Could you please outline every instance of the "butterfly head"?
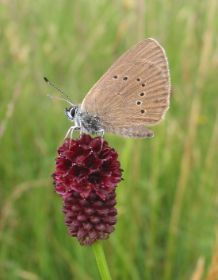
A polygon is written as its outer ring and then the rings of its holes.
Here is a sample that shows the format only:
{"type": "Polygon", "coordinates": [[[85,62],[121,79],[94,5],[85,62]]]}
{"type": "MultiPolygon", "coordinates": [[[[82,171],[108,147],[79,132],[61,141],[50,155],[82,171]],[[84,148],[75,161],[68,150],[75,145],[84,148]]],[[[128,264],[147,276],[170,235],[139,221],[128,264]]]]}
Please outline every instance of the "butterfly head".
{"type": "Polygon", "coordinates": [[[78,107],[79,106],[72,106],[68,108],[65,108],[65,114],[67,115],[68,119],[72,120],[73,121],[74,120],[77,113],[78,107]]]}

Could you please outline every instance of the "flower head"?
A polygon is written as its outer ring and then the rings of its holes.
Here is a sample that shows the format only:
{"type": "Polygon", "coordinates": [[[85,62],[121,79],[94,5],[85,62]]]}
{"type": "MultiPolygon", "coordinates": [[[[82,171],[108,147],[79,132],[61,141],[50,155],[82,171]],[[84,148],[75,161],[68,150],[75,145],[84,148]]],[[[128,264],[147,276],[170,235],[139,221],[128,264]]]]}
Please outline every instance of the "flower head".
{"type": "Polygon", "coordinates": [[[90,245],[96,241],[96,240],[108,238],[109,234],[114,230],[114,226],[116,223],[116,218],[117,212],[115,208],[116,201],[115,198],[115,191],[109,192],[109,194],[105,200],[103,200],[92,190],[88,198],[82,198],[78,192],[72,191],[70,195],[64,201],[64,206],[65,222],[68,228],[69,234],[77,238],[82,245],[90,245]]]}
{"type": "Polygon", "coordinates": [[[114,149],[110,147],[106,141],[99,137],[92,138],[90,135],[82,135],[80,139],[67,139],[58,150],[58,155],[56,159],[56,169],[53,175],[56,192],[61,195],[64,204],[63,211],[65,215],[65,222],[68,228],[70,235],[76,237],[82,245],[90,245],[96,241],[102,239],[106,239],[115,228],[117,211],[115,207],[116,202],[115,198],[116,196],[115,191],[116,185],[120,182],[122,170],[120,168],[120,164],[118,160],[118,155],[114,149]]]}
{"type": "Polygon", "coordinates": [[[113,192],[116,186],[121,181],[121,171],[117,153],[113,148],[109,147],[108,143],[99,137],[92,138],[91,136],[83,134],[80,139],[67,139],[64,143],[58,150],[58,156],[56,160],[56,169],[54,174],[53,174],[56,192],[61,195],[64,199],[70,196],[71,198],[73,190],[83,198],[88,198],[91,193],[95,193],[103,200],[107,199],[108,195],[113,192]]]}

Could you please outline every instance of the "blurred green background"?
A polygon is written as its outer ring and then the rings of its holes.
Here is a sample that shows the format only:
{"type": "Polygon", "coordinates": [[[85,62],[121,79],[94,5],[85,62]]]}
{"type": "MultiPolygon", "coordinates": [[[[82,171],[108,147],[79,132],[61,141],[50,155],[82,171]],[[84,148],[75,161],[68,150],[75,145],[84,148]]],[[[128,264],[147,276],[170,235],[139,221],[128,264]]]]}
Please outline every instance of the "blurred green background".
{"type": "Polygon", "coordinates": [[[100,279],[91,247],[81,247],[76,240],[70,237],[64,224],[61,199],[54,193],[50,175],[54,170],[54,162],[57,147],[62,143],[65,134],[70,124],[63,112],[66,104],[46,97],[47,93],[59,94],[47,86],[41,78],[45,75],[66,91],[75,102],[81,102],[87,91],[115,60],[120,54],[139,41],[147,37],[153,37],[160,41],[168,55],[172,79],[173,93],[171,99],[171,106],[164,121],[154,128],[155,138],[148,140],[133,140],[107,134],[106,139],[119,153],[125,180],[117,188],[117,204],[119,215],[116,231],[103,244],[113,279],[194,279],[217,279],[218,259],[218,250],[216,246],[216,230],[218,223],[218,82],[218,0],[170,0],[135,0],[111,1],[107,0],[81,1],[60,0],[54,1],[0,0],[0,7],[0,154],[0,279],[26,279],[30,280],[47,279],[100,279]]]}

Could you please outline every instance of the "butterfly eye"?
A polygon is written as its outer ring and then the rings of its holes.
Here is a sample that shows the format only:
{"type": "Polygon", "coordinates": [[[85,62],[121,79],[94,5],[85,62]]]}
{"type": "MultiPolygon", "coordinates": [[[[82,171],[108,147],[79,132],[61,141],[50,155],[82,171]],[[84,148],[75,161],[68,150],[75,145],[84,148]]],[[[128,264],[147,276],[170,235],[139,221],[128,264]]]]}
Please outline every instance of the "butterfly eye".
{"type": "Polygon", "coordinates": [[[70,120],[73,120],[75,116],[75,107],[70,107],[69,109],[67,108],[66,107],[65,112],[67,116],[70,120]]]}
{"type": "Polygon", "coordinates": [[[114,75],[113,78],[116,79],[119,77],[116,75],[114,75]]]}
{"type": "Polygon", "coordinates": [[[73,119],[75,116],[75,108],[73,106],[70,110],[70,114],[73,119]]]}

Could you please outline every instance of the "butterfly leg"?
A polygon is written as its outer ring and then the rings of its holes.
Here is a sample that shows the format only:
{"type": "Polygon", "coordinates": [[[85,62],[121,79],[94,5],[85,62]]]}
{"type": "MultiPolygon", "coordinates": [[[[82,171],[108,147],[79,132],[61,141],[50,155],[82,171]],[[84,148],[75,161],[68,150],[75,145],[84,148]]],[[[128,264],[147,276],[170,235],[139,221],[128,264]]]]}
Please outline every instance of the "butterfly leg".
{"type": "Polygon", "coordinates": [[[74,137],[73,136],[73,132],[76,130],[80,130],[80,127],[76,126],[75,126],[73,127],[72,127],[70,135],[70,138],[74,137]]]}
{"type": "Polygon", "coordinates": [[[105,133],[104,129],[100,129],[97,133],[97,135],[99,135],[103,140],[104,136],[104,131],[105,133]]]}
{"type": "Polygon", "coordinates": [[[98,134],[101,138],[101,151],[103,147],[104,137],[104,131],[105,133],[104,129],[100,129],[97,133],[97,136],[98,134]]]}
{"type": "Polygon", "coordinates": [[[81,126],[80,133],[80,138],[84,132],[83,126],[82,128],[81,126]]]}
{"type": "Polygon", "coordinates": [[[72,138],[72,137],[74,130],[79,129],[81,129],[77,126],[71,126],[68,130],[64,138],[65,140],[70,134],[70,138],[72,138]]]}

